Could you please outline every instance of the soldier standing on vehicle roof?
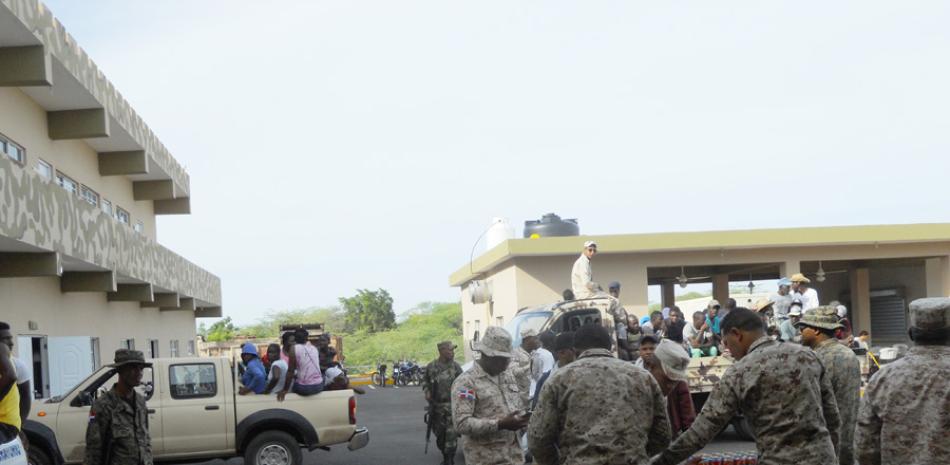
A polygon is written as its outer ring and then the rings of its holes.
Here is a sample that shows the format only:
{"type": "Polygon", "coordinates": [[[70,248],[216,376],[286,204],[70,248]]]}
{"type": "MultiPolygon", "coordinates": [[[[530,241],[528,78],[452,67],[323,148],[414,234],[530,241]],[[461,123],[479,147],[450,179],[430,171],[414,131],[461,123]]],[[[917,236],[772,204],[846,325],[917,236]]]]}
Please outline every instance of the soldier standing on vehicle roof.
{"type": "Polygon", "coordinates": [[[884,366],[870,379],[858,416],[855,448],[859,465],[899,464],[916,465],[950,463],[950,358],[950,298],[928,298],[911,301],[909,315],[909,334],[915,345],[905,357],[884,366]]]}
{"type": "Polygon", "coordinates": [[[151,363],[146,363],[142,352],[128,349],[120,349],[115,352],[114,364],[108,365],[115,368],[118,374],[118,382],[109,390],[99,396],[90,411],[89,422],[86,432],[86,445],[84,465],[152,465],[153,461],[148,426],[148,415],[145,398],[133,389],[141,384],[143,369],[152,367],[151,363]]]}
{"type": "Polygon", "coordinates": [[[842,425],[840,432],[839,465],[854,465],[854,432],[858,409],[861,378],[859,362],[854,352],[839,342],[834,336],[834,331],[842,326],[838,321],[835,307],[827,306],[820,306],[802,317],[796,325],[801,331],[802,343],[815,351],[822,363],[833,387],[842,425]]]}
{"type": "Polygon", "coordinates": [[[726,370],[691,427],[683,433],[661,454],[653,458],[650,465],[671,465],[681,462],[713,439],[740,412],[746,416],[754,432],[760,465],[792,464],[813,465],[832,465],[837,463],[837,447],[840,422],[830,379],[815,353],[799,345],[775,342],[766,334],[761,319],[755,312],[741,307],[732,311],[721,323],[723,341],[737,361],[726,370]]]}
{"type": "Polygon", "coordinates": [[[467,465],[519,465],[525,462],[516,432],[526,426],[530,416],[526,411],[527,406],[522,401],[521,388],[507,369],[511,358],[512,349],[511,336],[503,328],[492,326],[487,329],[482,339],[474,347],[482,355],[475,362],[472,368],[458,377],[451,387],[453,420],[456,430],[462,437],[462,447],[467,465]]]}
{"type": "Polygon", "coordinates": [[[437,446],[443,455],[442,465],[453,465],[457,447],[457,434],[452,423],[452,385],[457,377],[462,373],[461,367],[454,359],[455,355],[454,351],[457,346],[448,341],[442,341],[437,344],[439,357],[426,366],[422,388],[429,406],[429,420],[436,435],[437,446]]]}

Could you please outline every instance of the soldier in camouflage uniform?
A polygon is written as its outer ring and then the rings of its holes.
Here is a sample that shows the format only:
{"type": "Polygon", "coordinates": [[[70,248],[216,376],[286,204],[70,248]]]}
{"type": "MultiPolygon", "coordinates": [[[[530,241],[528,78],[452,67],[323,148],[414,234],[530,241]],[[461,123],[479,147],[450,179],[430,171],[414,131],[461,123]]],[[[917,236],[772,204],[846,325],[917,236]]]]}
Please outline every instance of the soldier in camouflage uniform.
{"type": "Polygon", "coordinates": [[[426,367],[422,387],[430,407],[429,414],[429,420],[436,435],[437,446],[443,455],[443,465],[453,465],[457,447],[457,435],[452,420],[451,400],[452,396],[452,385],[457,377],[462,373],[461,367],[454,360],[454,350],[456,346],[449,341],[441,341],[438,345],[439,358],[429,363],[426,367]]]}
{"type": "Polygon", "coordinates": [[[950,346],[950,298],[928,298],[913,301],[910,305],[910,337],[915,343],[906,356],[884,366],[872,378],[866,389],[858,417],[856,436],[856,454],[859,465],[879,465],[883,464],[930,465],[950,463],[950,346]]]}
{"type": "Polygon", "coordinates": [[[523,401],[526,405],[530,400],[530,390],[532,382],[532,361],[531,352],[540,346],[537,330],[528,329],[521,332],[522,344],[512,351],[511,361],[508,369],[514,377],[518,384],[522,389],[523,401]]]}
{"type": "Polygon", "coordinates": [[[472,368],[458,377],[452,385],[452,403],[453,421],[457,431],[462,437],[462,447],[467,465],[519,465],[525,462],[516,432],[526,426],[529,418],[522,400],[521,388],[508,369],[512,351],[510,335],[501,327],[489,327],[474,349],[482,353],[472,368]]]}
{"type": "Polygon", "coordinates": [[[145,362],[142,351],[120,349],[115,352],[115,363],[109,366],[115,367],[118,373],[118,381],[112,388],[97,399],[91,409],[86,435],[85,465],[153,465],[148,424],[148,416],[145,398],[133,389],[141,384],[143,369],[152,365],[145,362]]]}
{"type": "Polygon", "coordinates": [[[575,334],[575,350],[580,353],[577,360],[557,370],[546,381],[528,429],[528,442],[535,462],[540,465],[643,464],[652,455],[661,452],[670,442],[671,433],[667,412],[667,403],[656,380],[646,371],[614,357],[611,351],[612,341],[608,331],[600,325],[584,325],[575,334]]]}
{"type": "Polygon", "coordinates": [[[844,327],[840,324],[835,306],[821,306],[803,316],[796,325],[801,331],[803,345],[812,348],[820,359],[831,382],[841,419],[840,444],[838,457],[839,465],[854,465],[854,433],[859,403],[861,377],[859,361],[853,351],[842,344],[835,338],[835,330],[844,327]]]}
{"type": "Polygon", "coordinates": [[[759,465],[833,465],[837,463],[836,451],[840,421],[830,380],[817,356],[813,351],[797,344],[779,343],[767,336],[761,319],[756,313],[744,308],[736,308],[721,323],[723,341],[737,361],[728,368],[691,427],[677,438],[667,450],[652,460],[651,464],[670,465],[678,463],[707,444],[740,412],[745,415],[754,431],[759,465]]]}

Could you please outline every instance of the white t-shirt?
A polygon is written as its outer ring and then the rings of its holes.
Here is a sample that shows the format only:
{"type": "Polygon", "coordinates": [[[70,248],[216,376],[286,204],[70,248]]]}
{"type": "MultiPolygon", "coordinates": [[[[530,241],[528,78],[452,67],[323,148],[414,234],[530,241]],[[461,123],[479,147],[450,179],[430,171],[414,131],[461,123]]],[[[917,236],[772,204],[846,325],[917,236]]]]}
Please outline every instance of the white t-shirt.
{"type": "Polygon", "coordinates": [[[819,301],[819,297],[817,291],[813,288],[808,288],[803,294],[798,292],[795,293],[795,296],[800,299],[803,305],[802,310],[804,312],[816,308],[820,305],[819,301]]]}
{"type": "Polygon", "coordinates": [[[286,381],[286,377],[289,370],[287,361],[283,360],[278,360],[273,362],[272,363],[271,368],[268,372],[267,377],[267,381],[268,385],[273,379],[273,372],[271,371],[275,366],[279,368],[280,372],[279,378],[277,383],[271,393],[275,394],[283,390],[286,381]]]}
{"type": "Polygon", "coordinates": [[[21,384],[26,383],[32,381],[32,370],[27,363],[16,357],[12,357],[17,375],[17,384],[21,384]]]}
{"type": "MultiPolygon", "coordinates": [[[[689,323],[684,326],[683,331],[683,339],[686,344],[690,346],[690,339],[698,336],[700,333],[699,329],[695,328],[692,323],[689,323]]],[[[705,336],[706,340],[710,340],[713,337],[712,332],[707,330],[705,332],[705,336]]]]}

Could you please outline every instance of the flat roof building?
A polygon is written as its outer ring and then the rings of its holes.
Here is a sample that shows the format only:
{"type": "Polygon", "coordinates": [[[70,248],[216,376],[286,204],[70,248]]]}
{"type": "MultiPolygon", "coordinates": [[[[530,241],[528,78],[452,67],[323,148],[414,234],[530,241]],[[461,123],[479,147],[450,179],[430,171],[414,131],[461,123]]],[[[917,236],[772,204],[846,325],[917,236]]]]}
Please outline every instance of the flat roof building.
{"type": "Polygon", "coordinates": [[[114,349],[132,347],[144,351],[147,357],[195,355],[195,317],[221,317],[221,286],[219,278],[156,242],[156,215],[190,214],[190,181],[187,173],[45,6],[34,0],[0,0],[0,279],[0,320],[10,323],[17,338],[15,353],[34,366],[34,389],[39,398],[62,393],[101,364],[110,362],[114,349]]]}
{"type": "Polygon", "coordinates": [[[800,272],[811,278],[811,286],[817,290],[823,305],[836,299],[848,307],[855,334],[868,329],[875,344],[905,342],[907,303],[919,297],[950,296],[950,224],[916,224],[907,225],[857,226],[557,237],[507,240],[460,268],[449,277],[449,285],[460,288],[465,339],[470,340],[475,333],[490,325],[504,325],[519,309],[559,301],[563,290],[571,288],[570,274],[573,263],[581,253],[584,241],[593,240],[598,243],[598,253],[593,260],[594,279],[605,288],[610,281],[622,283],[621,303],[633,314],[645,317],[648,306],[648,285],[660,286],[663,306],[673,305],[675,289],[684,274],[690,283],[712,283],[713,297],[722,302],[729,297],[729,283],[785,278],[800,272]]]}

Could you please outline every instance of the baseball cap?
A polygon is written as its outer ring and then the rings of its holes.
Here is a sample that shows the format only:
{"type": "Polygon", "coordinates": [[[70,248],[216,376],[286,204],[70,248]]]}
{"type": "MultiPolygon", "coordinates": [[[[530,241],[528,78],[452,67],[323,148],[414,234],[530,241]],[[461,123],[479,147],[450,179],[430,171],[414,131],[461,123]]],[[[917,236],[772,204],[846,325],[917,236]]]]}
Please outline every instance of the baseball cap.
{"type": "Polygon", "coordinates": [[[620,289],[621,287],[620,283],[616,281],[612,281],[614,282],[610,282],[608,286],[608,289],[620,289]]]}
{"type": "Polygon", "coordinates": [[[718,300],[713,299],[707,304],[707,308],[718,307],[722,308],[721,307],[721,305],[718,301],[718,300]]]}
{"type": "Polygon", "coordinates": [[[591,240],[584,242],[584,249],[592,247],[597,248],[597,244],[595,241],[591,240]]]}
{"type": "Polygon", "coordinates": [[[325,371],[325,376],[328,381],[332,381],[344,373],[338,366],[332,366],[325,371]]]}
{"type": "Polygon", "coordinates": [[[493,356],[510,358],[512,349],[512,339],[510,334],[503,328],[496,326],[492,326],[487,328],[484,335],[480,341],[475,345],[474,349],[486,356],[493,356]]]}
{"type": "Polygon", "coordinates": [[[657,346],[654,355],[661,363],[664,373],[671,379],[677,381],[687,381],[687,370],[690,359],[683,349],[680,345],[668,339],[662,339],[657,346]]]}
{"type": "Polygon", "coordinates": [[[536,337],[538,336],[538,332],[534,329],[523,329],[525,330],[521,330],[520,334],[522,339],[525,339],[529,337],[536,337]]]}

